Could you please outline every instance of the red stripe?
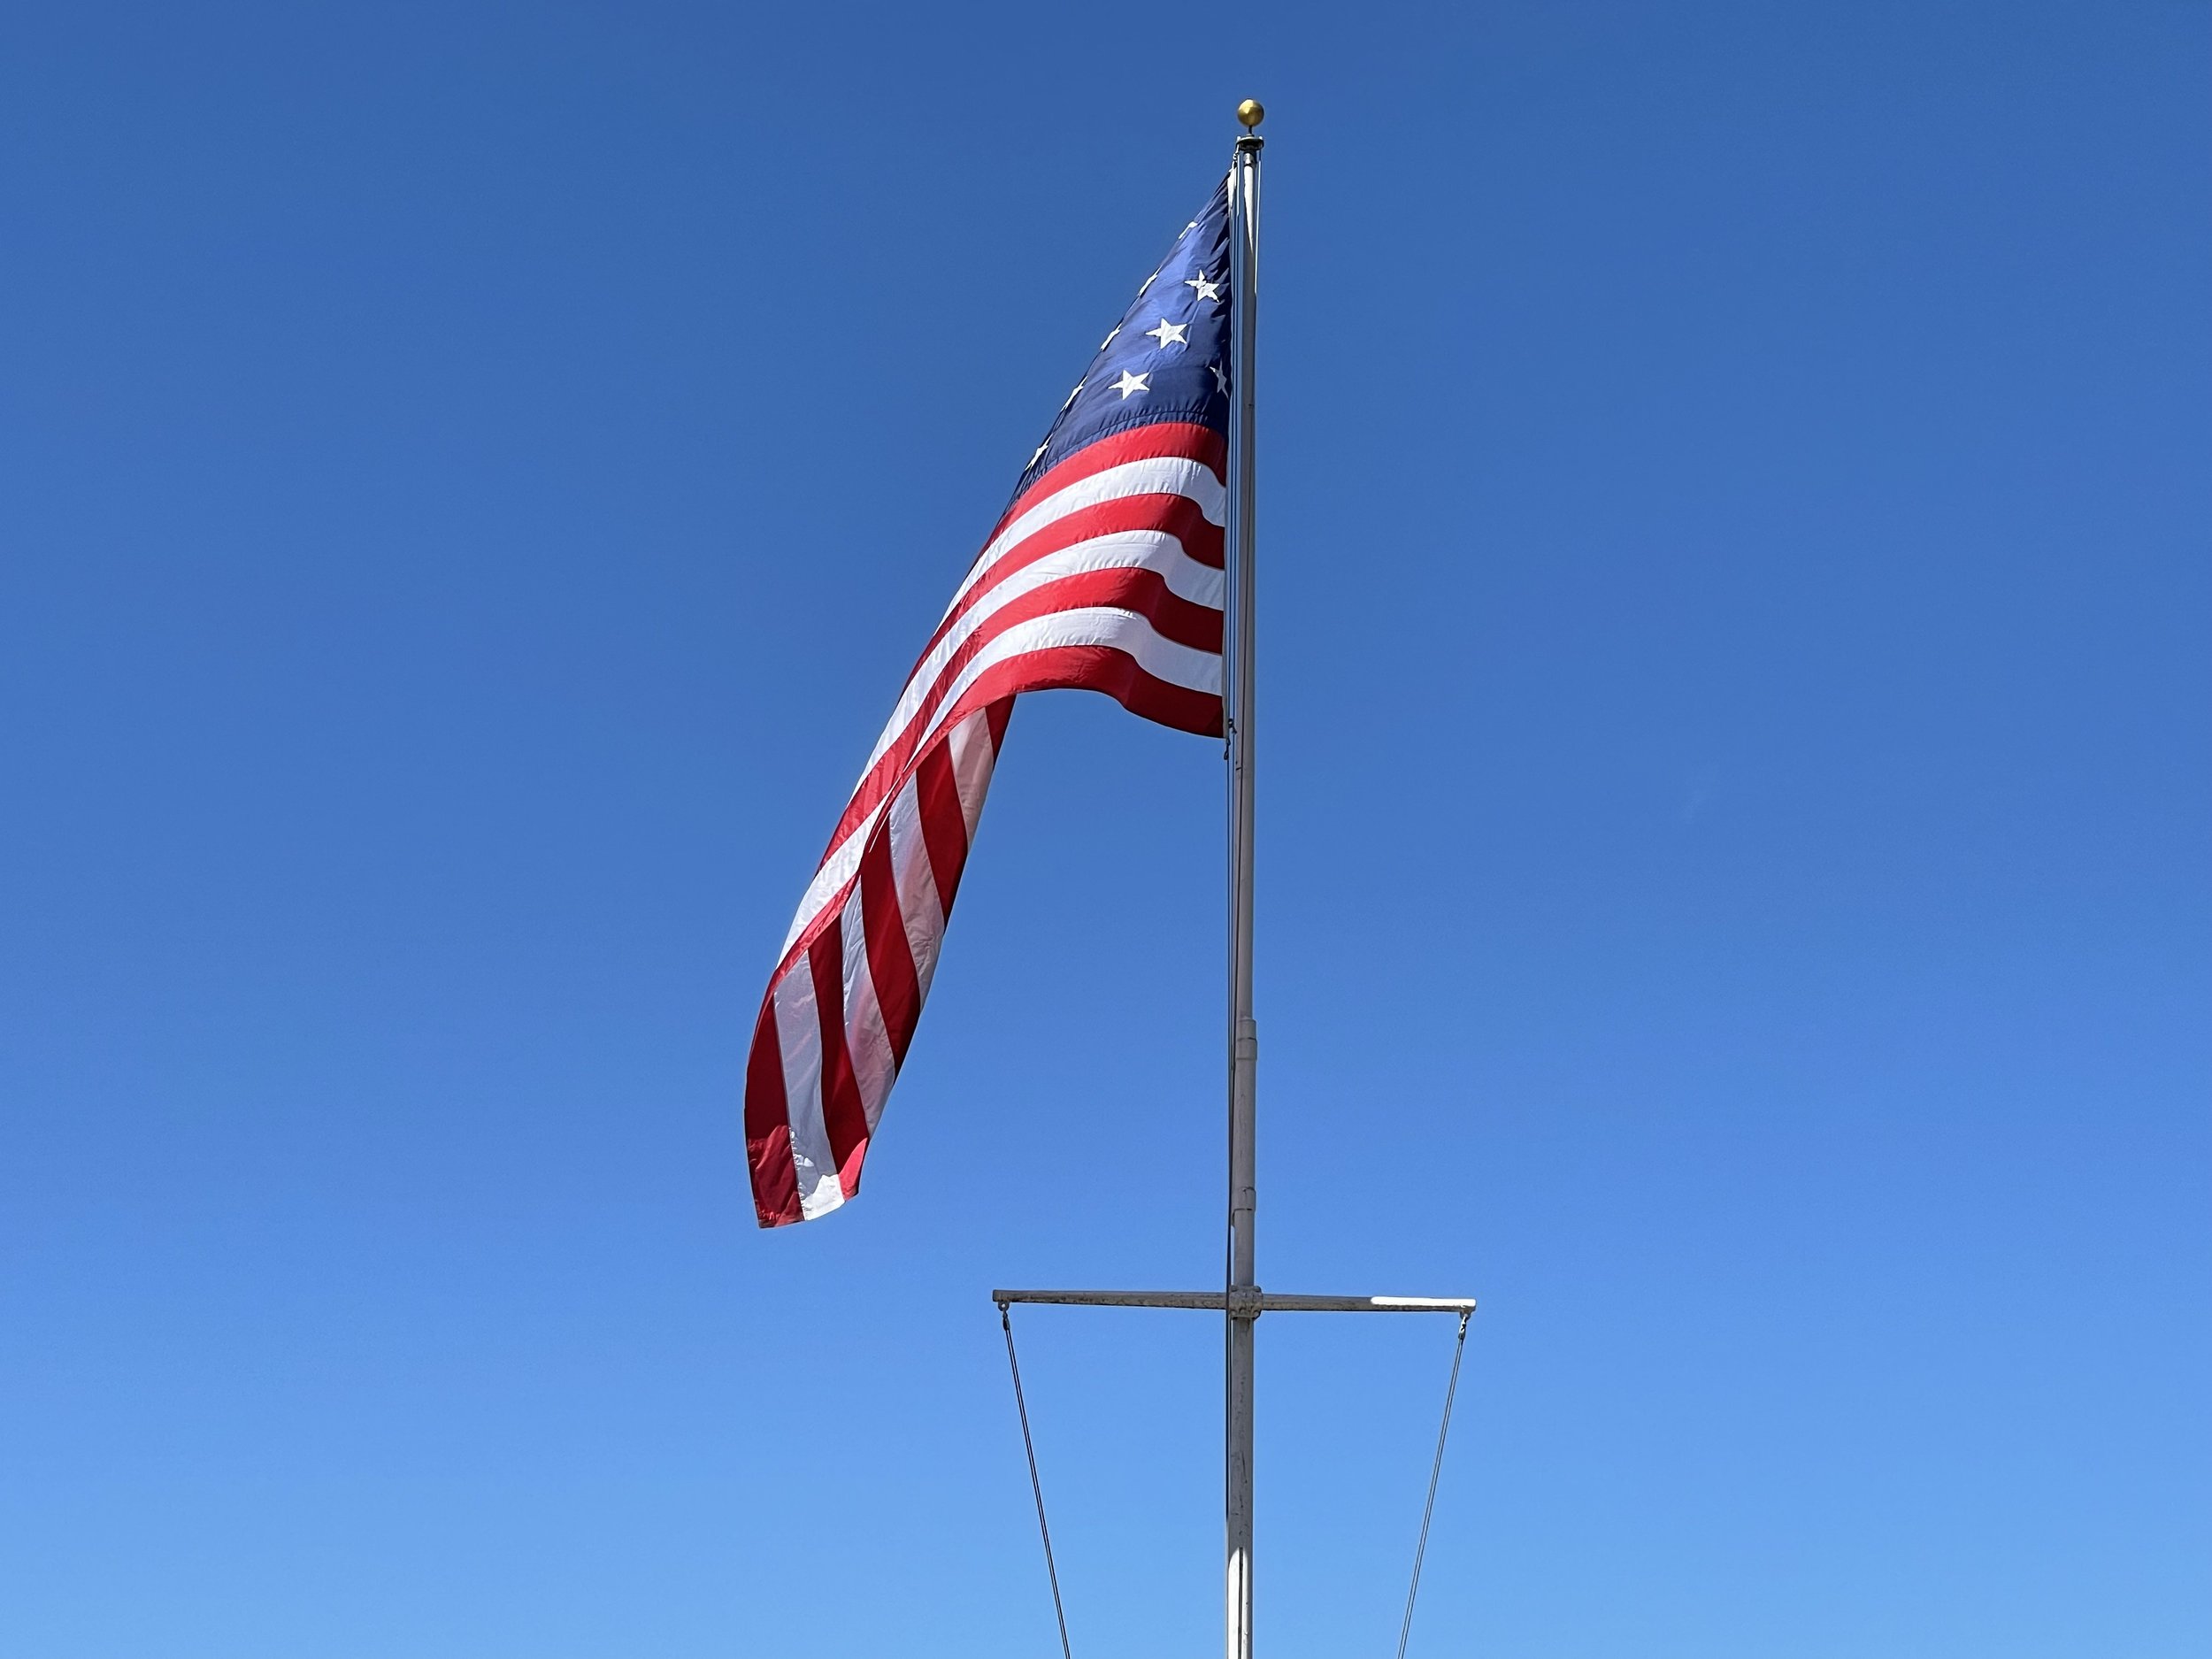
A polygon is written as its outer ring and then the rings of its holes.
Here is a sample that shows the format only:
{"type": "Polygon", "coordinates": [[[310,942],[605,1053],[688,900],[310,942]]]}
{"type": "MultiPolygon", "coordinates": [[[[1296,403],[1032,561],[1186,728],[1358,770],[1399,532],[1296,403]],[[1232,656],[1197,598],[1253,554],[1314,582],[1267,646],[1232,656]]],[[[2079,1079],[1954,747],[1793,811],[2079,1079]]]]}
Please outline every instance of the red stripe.
{"type": "Polygon", "coordinates": [[[1127,532],[1150,532],[1171,534],[1192,561],[1221,570],[1225,556],[1225,530],[1206,518],[1195,501],[1171,491],[1118,496],[1071,511],[1008,549],[992,564],[987,576],[961,595],[934,631],[910,674],[910,680],[948,632],[1008,580],[1044,557],[1098,537],[1127,532]]]}
{"type": "Polygon", "coordinates": [[[849,1197],[856,1190],[859,1161],[864,1156],[869,1132],[846,1041],[842,979],[845,941],[841,925],[825,928],[807,951],[817,998],[822,1059],[820,1090],[825,1129],[845,1194],[849,1197]],[[851,1164],[851,1179],[845,1179],[848,1163],[851,1164]]]}
{"type": "Polygon", "coordinates": [[[981,707],[1028,692],[1052,689],[1095,690],[1113,697],[1132,712],[1165,726],[1206,736],[1222,736],[1222,703],[1219,695],[1191,689],[1149,675],[1129,654],[1111,646],[1060,646],[1022,654],[984,671],[954,704],[947,725],[955,725],[981,707]]]}
{"type": "Polygon", "coordinates": [[[904,781],[909,757],[936,731],[953,724],[937,719],[937,710],[963,669],[994,640],[1012,626],[1041,616],[1100,604],[1118,605],[1146,616],[1164,638],[1217,655],[1220,650],[1221,611],[1174,596],[1157,575],[1123,568],[1077,573],[1046,584],[1004,606],[984,620],[943,660],[915,713],[857,786],[826,849],[825,858],[904,781]],[[1092,591],[1110,596],[1087,598],[1092,591]]]}
{"type": "Polygon", "coordinates": [[[782,1061],[773,1009],[774,990],[784,976],[780,972],[772,980],[757,1020],[747,1066],[743,1115],[750,1180],[759,1225],[771,1228],[796,1222],[802,1216],[791,1148],[782,1061]]]}
{"type": "MultiPolygon", "coordinates": [[[[1113,696],[1131,711],[1170,726],[1207,735],[1222,734],[1220,700],[1217,694],[1194,690],[1152,677],[1119,648],[1103,645],[1050,647],[1025,652],[980,674],[930,733],[930,751],[965,717],[1002,698],[1029,691],[1064,688],[1099,690],[1113,696]]],[[[938,683],[938,697],[975,654],[1004,630],[1020,622],[1094,604],[1112,604],[1145,617],[1164,638],[1180,632],[1183,645],[1218,654],[1220,613],[1178,598],[1151,572],[1111,571],[1083,573],[1042,588],[995,615],[955,653],[938,683]],[[1101,597],[1081,598],[1083,586],[1095,582],[1101,597]]],[[[823,856],[825,861],[876,804],[919,772],[919,765],[887,775],[886,768],[916,741],[913,725],[862,783],[823,856]]],[[[851,889],[849,881],[826,902],[786,953],[786,961],[805,948],[851,889]]],[[[948,910],[952,890],[935,841],[931,842],[932,861],[948,910]]],[[[950,871],[953,883],[966,851],[964,833],[950,871]]]]}
{"type": "Polygon", "coordinates": [[[1134,460],[1171,457],[1199,460],[1225,483],[1226,440],[1212,428],[1194,423],[1157,422],[1104,436],[1061,460],[1014,499],[987,539],[987,544],[1026,510],[1047,496],[1106,469],[1134,460]]]}
{"type": "Polygon", "coordinates": [[[1002,552],[992,565],[989,582],[980,582],[960,600],[963,610],[979,593],[1039,557],[1095,536],[1127,530],[1161,530],[1174,535],[1193,560],[1217,569],[1224,567],[1225,528],[1206,518],[1197,501],[1174,490],[1156,490],[1115,496],[1076,509],[1055,518],[1002,552]]]}
{"type": "Polygon", "coordinates": [[[915,773],[919,823],[942,914],[949,916],[967,854],[968,840],[964,813],[960,802],[949,751],[949,726],[946,735],[928,749],[915,773]]]}
{"type": "MultiPolygon", "coordinates": [[[[995,757],[1005,736],[1016,695],[1032,689],[1075,688],[1102,691],[1144,718],[1204,735],[1221,735],[1221,700],[1148,675],[1129,654],[1104,645],[1035,650],[990,668],[963,694],[914,770],[919,822],[943,917],[949,919],[971,844],[949,752],[949,733],[980,710],[995,757]]],[[[849,884],[792,949],[806,954],[819,1011],[823,1118],[846,1195],[857,1193],[870,1136],[845,1038],[842,987],[843,927],[839,924],[852,891],[849,884]]],[[[745,1109],[749,1162],[758,1217],[763,1227],[787,1225],[801,1218],[772,1001],[775,986],[793,966],[788,956],[764,1002],[749,1060],[745,1109]]],[[[919,1015],[920,993],[889,866],[887,819],[875,827],[859,864],[864,947],[897,1064],[902,1063],[919,1015]]]]}
{"type": "Polygon", "coordinates": [[[1212,657],[1222,655],[1225,616],[1220,610],[1188,600],[1172,592],[1163,576],[1155,571],[1120,567],[1083,572],[1056,580],[1005,608],[1009,616],[1024,620],[1051,613],[1095,608],[1118,608],[1144,618],[1160,638],[1212,657]]]}
{"type": "MultiPolygon", "coordinates": [[[[1095,537],[1125,533],[1159,533],[1175,536],[1187,557],[1215,569],[1222,569],[1225,557],[1224,530],[1207,519],[1194,501],[1171,491],[1120,496],[1079,509],[1048,525],[1001,554],[985,578],[958,597],[932,633],[902,686],[902,698],[916,683],[930,657],[948,634],[1007,580],[1040,559],[1095,537]]],[[[914,718],[926,723],[929,704],[926,702],[914,718]]]]}
{"type": "Polygon", "coordinates": [[[920,987],[894,877],[887,815],[871,837],[859,865],[861,907],[869,973],[892,1051],[894,1074],[907,1051],[921,1008],[920,987]]]}
{"type": "Polygon", "coordinates": [[[814,914],[815,919],[793,939],[778,964],[774,978],[779,981],[792,969],[798,957],[806,953],[828,923],[840,916],[853,890],[858,876],[856,875],[835,890],[814,914]]]}
{"type": "MultiPolygon", "coordinates": [[[[1164,457],[1201,461],[1219,478],[1225,457],[1225,443],[1208,427],[1184,423],[1159,423],[1102,439],[1060,464],[1016,504],[1041,500],[1038,491],[1049,482],[1055,489],[1129,461],[1164,457]]],[[[1225,557],[1222,529],[1210,524],[1188,497],[1160,492],[1122,497],[1079,510],[1067,517],[1083,522],[1087,536],[1125,531],[1160,531],[1177,535],[1188,557],[1219,569],[1225,557]]],[[[925,739],[932,725],[931,711],[941,698],[948,664],[899,737],[879,756],[855,789],[825,849],[825,858],[903,780],[911,748],[925,739]]],[[[999,556],[988,579],[962,595],[937,625],[902,687],[902,701],[945,634],[1008,573],[1072,541],[1056,540],[1057,520],[999,556]],[[1033,557],[1031,541],[1041,543],[1033,557]]],[[[1015,514],[1011,509],[986,546],[1015,514]]]]}
{"type": "Polygon", "coordinates": [[[1174,595],[1159,572],[1127,567],[1078,572],[1049,582],[1008,603],[975,631],[972,649],[964,645],[957,654],[961,668],[1007,631],[1040,618],[1090,609],[1119,609],[1144,618],[1161,638],[1212,656],[1221,655],[1223,636],[1223,611],[1174,595]]]}
{"type": "MultiPolygon", "coordinates": [[[[743,1111],[749,1169],[758,1224],[767,1229],[803,1219],[791,1143],[782,1056],[774,1011],[775,989],[797,965],[787,956],[764,999],[748,1058],[743,1111]]],[[[795,943],[794,953],[805,952],[820,1016],[824,1116],[842,1189],[849,1197],[857,1192],[870,1137],[844,1035],[841,926],[795,943]]],[[[872,833],[857,873],[868,967],[893,1047],[895,1072],[908,1051],[922,1006],[919,983],[895,890],[887,820],[872,833]]],[[[919,823],[938,889],[941,918],[948,919],[970,844],[950,757],[949,730],[924,756],[916,778],[919,823]]],[[[1011,718],[1012,697],[983,705],[985,735],[996,757],[1011,718]]],[[[851,894],[849,887],[825,915],[839,919],[851,894]]]]}
{"type": "MultiPolygon", "coordinates": [[[[985,711],[993,742],[994,759],[1010,718],[1011,695],[1002,685],[997,691],[964,696],[910,774],[916,784],[918,817],[942,914],[949,916],[969,850],[968,832],[949,747],[951,732],[979,710],[985,711]]],[[[836,889],[814,913],[814,919],[794,938],[779,965],[779,974],[809,949],[842,913],[859,879],[856,863],[855,877],[836,889]]],[[[1202,730],[1186,716],[1166,722],[1191,730],[1202,730]]]]}

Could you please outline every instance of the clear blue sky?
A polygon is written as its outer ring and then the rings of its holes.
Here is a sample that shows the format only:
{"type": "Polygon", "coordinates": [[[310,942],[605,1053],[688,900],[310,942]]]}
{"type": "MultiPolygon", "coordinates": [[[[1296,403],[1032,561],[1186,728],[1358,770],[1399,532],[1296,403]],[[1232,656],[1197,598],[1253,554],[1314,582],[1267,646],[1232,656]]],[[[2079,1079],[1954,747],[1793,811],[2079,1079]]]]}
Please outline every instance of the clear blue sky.
{"type": "MultiPolygon", "coordinates": [[[[1263,361],[1263,1275],[1271,1287],[1480,1295],[1414,1654],[1526,1659],[2167,1658],[2212,1646],[2212,6],[2104,4],[766,9],[644,4],[18,7],[0,74],[8,340],[0,382],[0,1654],[10,1659],[575,1659],[1041,1655],[1054,1645],[989,1286],[1209,1282],[1220,1261],[1217,751],[1072,694],[1019,709],[928,1012],[856,1204],[818,1225],[755,1233],[736,1109],[749,1024],[790,910],[910,657],[1091,347],[1225,166],[1238,96],[1271,105],[1263,361]]],[[[1026,1362],[1079,1654],[1217,1652],[1217,1329],[1196,1315],[1034,1313],[1026,1362]]],[[[1263,1324],[1261,1633],[1271,1659],[1388,1651],[1449,1342],[1440,1322],[1263,1324]]]]}

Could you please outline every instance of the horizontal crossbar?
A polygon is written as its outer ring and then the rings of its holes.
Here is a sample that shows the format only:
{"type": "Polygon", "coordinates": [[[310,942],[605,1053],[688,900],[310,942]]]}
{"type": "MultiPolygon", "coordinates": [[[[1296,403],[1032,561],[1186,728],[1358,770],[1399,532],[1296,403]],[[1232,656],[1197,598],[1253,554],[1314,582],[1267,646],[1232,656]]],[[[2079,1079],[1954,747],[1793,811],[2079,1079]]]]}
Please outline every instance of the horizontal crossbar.
{"type": "MultiPolygon", "coordinates": [[[[993,1301],[1002,1309],[1013,1303],[1179,1309],[1220,1312],[1227,1310],[1228,1299],[1224,1292],[1025,1290],[994,1289],[993,1301]]],[[[1298,1311],[1472,1314],[1478,1305],[1474,1300],[1398,1296],[1335,1296],[1257,1293],[1259,1311],[1298,1311]]]]}

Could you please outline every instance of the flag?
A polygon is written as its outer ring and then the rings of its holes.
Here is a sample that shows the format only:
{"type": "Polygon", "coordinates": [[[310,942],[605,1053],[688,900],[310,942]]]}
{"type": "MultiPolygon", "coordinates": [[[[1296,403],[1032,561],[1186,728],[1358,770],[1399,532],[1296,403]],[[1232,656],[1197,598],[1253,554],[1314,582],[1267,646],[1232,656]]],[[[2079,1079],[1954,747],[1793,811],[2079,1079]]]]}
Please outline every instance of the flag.
{"type": "Polygon", "coordinates": [[[1102,691],[1141,717],[1198,734],[1221,734],[1225,474],[1231,366],[1227,186],[1187,228],[1105,342],[1024,470],[1010,503],[957,588],[901,693],[799,906],[759,1011],[746,1071],[743,1124],[759,1224],[770,1227],[826,1215],[856,1194],[871,1138],[910,1043],[1014,703],[1019,694],[1057,687],[1102,691]]]}

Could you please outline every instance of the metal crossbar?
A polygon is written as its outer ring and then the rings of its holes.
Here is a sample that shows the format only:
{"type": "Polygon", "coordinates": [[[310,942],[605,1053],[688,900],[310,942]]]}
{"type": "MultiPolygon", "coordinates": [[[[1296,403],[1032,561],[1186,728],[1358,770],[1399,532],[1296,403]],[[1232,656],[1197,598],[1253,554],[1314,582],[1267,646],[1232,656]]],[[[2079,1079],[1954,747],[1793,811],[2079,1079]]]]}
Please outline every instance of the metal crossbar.
{"type": "Polygon", "coordinates": [[[991,1297],[1002,1310],[1013,1303],[1156,1308],[1245,1314],[1248,1298],[1256,1304],[1249,1311],[1403,1313],[1445,1313],[1470,1316],[1477,1310],[1474,1299],[1286,1294],[1233,1288],[1229,1291],[1101,1291],[995,1289],[991,1297]]]}
{"type": "Polygon", "coordinates": [[[1470,1321],[1478,1306],[1472,1298],[1317,1295],[1265,1293],[1254,1286],[1232,1284],[1221,1291],[1067,1290],[994,1289],[991,1298],[999,1306],[1064,1657],[1071,1655],[1039,1472],[1010,1325],[1010,1307],[1016,1303],[1169,1309],[1226,1313],[1236,1321],[1250,1321],[1263,1312],[1449,1313],[1458,1316],[1457,1334],[1397,1649],[1397,1659],[1405,1658],[1470,1321]]]}

